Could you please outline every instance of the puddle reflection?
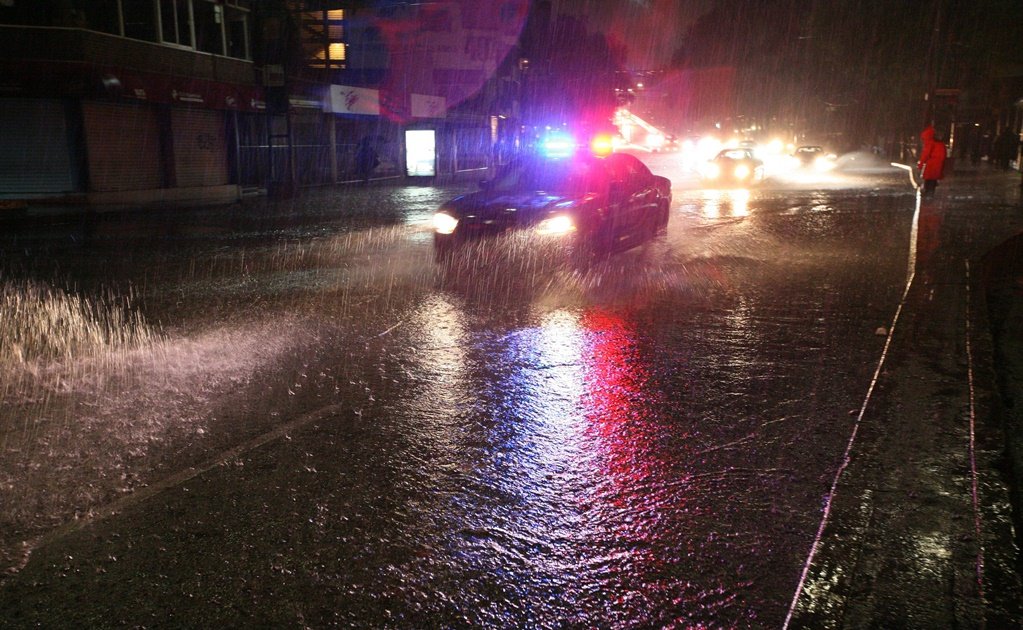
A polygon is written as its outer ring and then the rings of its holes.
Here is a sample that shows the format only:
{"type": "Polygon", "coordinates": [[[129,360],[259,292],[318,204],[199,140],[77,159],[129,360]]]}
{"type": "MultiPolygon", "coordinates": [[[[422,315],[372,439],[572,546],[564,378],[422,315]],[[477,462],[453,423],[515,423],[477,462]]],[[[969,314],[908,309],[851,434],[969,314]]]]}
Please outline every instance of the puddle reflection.
{"type": "Polygon", "coordinates": [[[749,216],[750,191],[746,189],[722,189],[720,190],[702,190],[702,199],[701,210],[706,218],[739,217],[749,216]]]}

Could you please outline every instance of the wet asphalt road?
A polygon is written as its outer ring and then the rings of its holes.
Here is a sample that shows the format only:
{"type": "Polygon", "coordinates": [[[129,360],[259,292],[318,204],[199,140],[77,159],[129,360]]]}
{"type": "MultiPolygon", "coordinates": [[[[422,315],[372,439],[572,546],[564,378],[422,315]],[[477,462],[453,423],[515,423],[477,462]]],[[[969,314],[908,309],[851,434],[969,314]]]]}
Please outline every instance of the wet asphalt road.
{"type": "MultiPolygon", "coordinates": [[[[8,293],[57,320],[52,334],[84,339],[73,352],[37,342],[50,359],[8,372],[0,405],[0,558],[7,573],[0,583],[1,626],[458,627],[842,627],[881,619],[898,593],[938,592],[901,618],[907,627],[972,627],[971,620],[1018,621],[1013,587],[990,577],[1007,572],[1012,550],[990,545],[1008,525],[987,425],[983,333],[970,332],[969,263],[1021,227],[1004,182],[966,176],[921,206],[901,173],[876,170],[821,182],[773,182],[755,191],[706,190],[679,176],[667,236],[583,271],[522,250],[453,271],[433,265],[426,221],[434,208],[459,188],[353,189],[275,206],[54,221],[5,231],[0,272],[8,293]],[[961,517],[924,539],[915,535],[895,564],[870,568],[871,551],[898,544],[882,531],[917,531],[932,522],[891,484],[908,474],[961,517]],[[124,311],[142,316],[128,340],[96,341],[88,326],[124,311]],[[90,300],[85,316],[73,317],[40,287],[60,287],[90,300]],[[970,474],[969,417],[979,416],[979,473],[970,474]]],[[[672,156],[652,156],[653,170],[673,177],[672,156]]],[[[915,488],[920,505],[945,515],[915,488]]]]}

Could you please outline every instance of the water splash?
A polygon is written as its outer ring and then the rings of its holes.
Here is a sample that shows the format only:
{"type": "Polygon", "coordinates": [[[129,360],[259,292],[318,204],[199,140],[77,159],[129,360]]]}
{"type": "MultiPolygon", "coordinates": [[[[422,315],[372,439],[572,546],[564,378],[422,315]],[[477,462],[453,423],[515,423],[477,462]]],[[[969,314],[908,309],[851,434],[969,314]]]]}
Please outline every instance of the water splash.
{"type": "Polygon", "coordinates": [[[133,308],[133,294],[120,299],[111,293],[96,299],[76,294],[58,288],[29,281],[15,282],[0,283],[0,364],[0,371],[5,372],[22,368],[28,364],[75,358],[101,351],[128,349],[148,345],[160,335],[148,326],[139,312],[133,308]]]}

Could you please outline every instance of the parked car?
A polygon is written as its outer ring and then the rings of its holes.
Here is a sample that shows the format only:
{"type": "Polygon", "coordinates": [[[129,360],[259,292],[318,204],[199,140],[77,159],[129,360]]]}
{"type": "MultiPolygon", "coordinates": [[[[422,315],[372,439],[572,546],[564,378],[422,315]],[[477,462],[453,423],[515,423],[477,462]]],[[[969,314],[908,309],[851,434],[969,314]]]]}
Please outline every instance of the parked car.
{"type": "Polygon", "coordinates": [[[635,156],[615,152],[605,157],[579,152],[555,158],[538,154],[519,157],[501,168],[492,179],[482,182],[479,191],[460,196],[442,205],[434,216],[434,245],[438,259],[448,258],[466,244],[515,233],[537,240],[537,246],[563,249],[579,253],[609,253],[631,248],[650,238],[668,225],[672,183],[667,178],[655,175],[635,156]]]}
{"type": "Polygon", "coordinates": [[[715,157],[704,164],[701,173],[704,180],[708,182],[729,184],[750,185],[761,182],[765,178],[764,162],[756,157],[752,148],[746,147],[724,148],[715,157]]]}

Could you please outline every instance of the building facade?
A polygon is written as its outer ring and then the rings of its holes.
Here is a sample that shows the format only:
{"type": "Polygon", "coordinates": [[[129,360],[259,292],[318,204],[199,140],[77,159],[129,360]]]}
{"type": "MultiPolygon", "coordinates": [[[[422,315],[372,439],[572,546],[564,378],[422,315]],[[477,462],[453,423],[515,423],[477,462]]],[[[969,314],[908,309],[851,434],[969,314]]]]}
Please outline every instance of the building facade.
{"type": "Polygon", "coordinates": [[[515,104],[507,99],[508,72],[514,72],[519,37],[526,19],[529,0],[501,0],[491,3],[457,0],[424,3],[375,0],[371,2],[286,1],[287,15],[281,16],[283,26],[265,48],[267,66],[282,66],[283,84],[275,88],[290,96],[294,137],[295,176],[302,185],[326,184],[361,178],[358,156],[368,148],[379,159],[369,178],[409,178],[433,180],[475,175],[493,162],[500,129],[515,104]],[[295,110],[296,101],[315,105],[307,110],[295,110]]]}
{"type": "Polygon", "coordinates": [[[228,200],[238,198],[238,160],[231,141],[242,117],[258,115],[264,97],[255,80],[251,49],[251,11],[248,0],[131,2],[127,0],[80,2],[8,2],[0,8],[0,194],[7,199],[50,200],[96,205],[201,200],[228,200]]]}
{"type": "Polygon", "coordinates": [[[57,203],[96,206],[229,202],[251,193],[291,194],[301,188],[389,178],[435,180],[474,174],[492,163],[503,113],[514,104],[501,100],[499,72],[515,49],[529,1],[503,0],[495,4],[453,0],[431,3],[291,0],[5,0],[0,3],[0,205],[57,203]],[[376,162],[368,175],[360,170],[359,151],[369,148],[376,162]]]}

